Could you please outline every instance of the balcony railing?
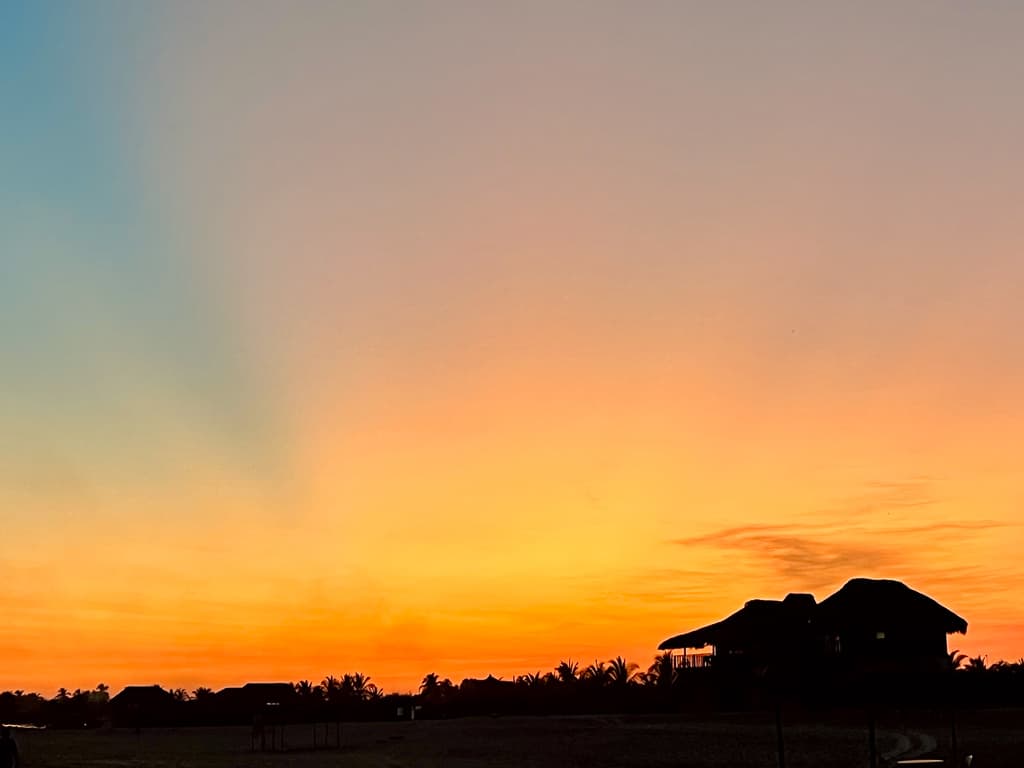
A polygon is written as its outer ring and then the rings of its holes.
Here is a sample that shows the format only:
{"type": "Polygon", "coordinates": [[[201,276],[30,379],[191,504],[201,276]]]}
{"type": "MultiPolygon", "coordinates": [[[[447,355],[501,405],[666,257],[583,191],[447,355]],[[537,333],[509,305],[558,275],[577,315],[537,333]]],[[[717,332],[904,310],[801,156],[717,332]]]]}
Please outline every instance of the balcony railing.
{"type": "Polygon", "coordinates": [[[711,666],[714,655],[709,651],[704,653],[682,654],[677,654],[673,655],[673,667],[676,669],[692,669],[703,668],[711,666]]]}

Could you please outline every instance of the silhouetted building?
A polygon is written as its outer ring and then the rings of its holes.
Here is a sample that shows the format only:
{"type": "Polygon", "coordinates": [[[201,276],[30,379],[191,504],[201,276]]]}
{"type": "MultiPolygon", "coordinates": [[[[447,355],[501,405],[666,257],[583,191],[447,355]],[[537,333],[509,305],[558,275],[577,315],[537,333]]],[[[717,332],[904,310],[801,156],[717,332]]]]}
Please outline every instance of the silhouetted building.
{"type": "Polygon", "coordinates": [[[743,608],[718,622],[668,639],[659,646],[659,650],[682,650],[682,654],[674,656],[676,667],[693,668],[705,668],[713,665],[745,668],[754,671],[772,664],[787,664],[798,663],[814,651],[817,642],[811,621],[816,608],[814,597],[809,594],[792,593],[783,600],[754,599],[747,601],[743,608]],[[710,647],[710,652],[690,652],[710,647]]]}
{"type": "Polygon", "coordinates": [[[172,719],[175,701],[171,693],[156,685],[149,686],[128,686],[110,700],[110,708],[113,724],[124,727],[139,727],[165,724],[172,719]]]}
{"type": "Polygon", "coordinates": [[[947,634],[967,633],[967,621],[931,598],[898,581],[858,578],[852,580],[817,606],[814,616],[816,631],[824,637],[825,652],[835,659],[860,666],[865,669],[884,672],[907,671],[918,672],[941,671],[948,668],[947,634]]]}
{"type": "Polygon", "coordinates": [[[516,687],[512,681],[504,681],[490,675],[483,679],[466,678],[461,682],[458,689],[460,705],[468,712],[485,712],[493,714],[511,711],[515,707],[516,687]]]}
{"type": "Polygon", "coordinates": [[[660,644],[659,650],[673,650],[677,669],[715,669],[756,678],[767,677],[797,683],[827,672],[830,680],[838,682],[873,673],[888,675],[927,674],[948,669],[946,634],[967,632],[967,622],[937,602],[897,581],[855,578],[819,604],[811,594],[790,594],[783,600],[749,600],[742,609],[720,621],[673,637],[660,644]]]}
{"type": "Polygon", "coordinates": [[[270,721],[283,721],[291,716],[297,704],[297,695],[292,685],[288,683],[249,683],[239,687],[227,687],[216,693],[214,697],[215,710],[221,718],[229,722],[248,723],[259,717],[270,721]]]}

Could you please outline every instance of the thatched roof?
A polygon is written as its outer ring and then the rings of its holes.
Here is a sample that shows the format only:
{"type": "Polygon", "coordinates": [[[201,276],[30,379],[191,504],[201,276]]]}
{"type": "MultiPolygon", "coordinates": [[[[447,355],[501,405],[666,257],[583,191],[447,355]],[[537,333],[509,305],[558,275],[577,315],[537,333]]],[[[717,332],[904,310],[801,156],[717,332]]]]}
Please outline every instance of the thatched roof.
{"type": "Polygon", "coordinates": [[[790,594],[783,600],[750,600],[743,608],[720,621],[667,639],[658,646],[659,650],[690,648],[697,649],[707,646],[737,647],[754,641],[759,643],[806,630],[809,620],[819,629],[832,630],[860,627],[905,626],[909,624],[940,629],[946,633],[966,633],[968,622],[931,598],[898,581],[856,578],[816,606],[812,594],[790,594]]]}
{"type": "Polygon", "coordinates": [[[488,677],[483,679],[477,679],[467,678],[462,680],[459,687],[463,693],[496,691],[510,689],[514,687],[514,683],[496,678],[492,675],[488,675],[488,677]]]}
{"type": "Polygon", "coordinates": [[[814,620],[824,626],[838,628],[865,625],[897,626],[911,624],[941,628],[946,634],[967,632],[967,621],[943,606],[933,599],[895,580],[856,578],[846,583],[841,589],[820,603],[814,620]]]}
{"type": "Polygon", "coordinates": [[[119,706],[148,706],[165,704],[174,700],[173,695],[158,685],[151,685],[147,686],[127,686],[110,700],[112,705],[119,706]]]}
{"type": "Polygon", "coordinates": [[[248,683],[241,687],[230,687],[220,690],[216,695],[221,702],[237,705],[260,707],[270,704],[284,704],[292,701],[296,696],[294,689],[290,683],[248,683]]]}
{"type": "Polygon", "coordinates": [[[687,648],[699,649],[708,645],[729,646],[740,644],[752,637],[767,638],[778,635],[788,627],[805,626],[815,606],[813,595],[794,593],[781,600],[768,600],[756,599],[748,601],[743,608],[720,621],[695,630],[672,637],[664,641],[658,646],[659,650],[687,648]]]}

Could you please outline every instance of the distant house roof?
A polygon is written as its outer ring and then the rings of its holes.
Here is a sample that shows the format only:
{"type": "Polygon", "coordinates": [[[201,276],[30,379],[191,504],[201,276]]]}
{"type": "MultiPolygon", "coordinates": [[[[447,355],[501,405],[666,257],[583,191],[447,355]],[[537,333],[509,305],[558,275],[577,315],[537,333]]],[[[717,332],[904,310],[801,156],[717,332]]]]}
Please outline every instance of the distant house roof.
{"type": "Polygon", "coordinates": [[[241,690],[251,694],[268,695],[272,695],[287,699],[296,695],[294,688],[291,684],[286,682],[268,683],[248,683],[242,686],[241,690]]]}
{"type": "Polygon", "coordinates": [[[816,613],[816,621],[824,626],[839,628],[879,623],[888,626],[913,625],[931,626],[941,630],[947,634],[967,632],[967,621],[926,595],[916,591],[899,581],[856,578],[851,580],[838,591],[820,603],[816,613]]]}
{"type": "Polygon", "coordinates": [[[148,686],[127,686],[111,699],[111,704],[119,706],[125,705],[140,706],[160,705],[174,700],[172,694],[158,685],[148,686]]]}
{"type": "Polygon", "coordinates": [[[755,599],[747,601],[744,607],[722,620],[698,629],[669,638],[659,645],[659,650],[686,648],[702,648],[708,645],[721,646],[736,645],[751,637],[767,638],[778,635],[788,627],[794,628],[806,625],[815,607],[815,599],[811,594],[791,593],[783,600],[773,600],[755,599]]]}
{"type": "Polygon", "coordinates": [[[260,707],[270,704],[283,704],[292,701],[296,695],[294,688],[290,683],[248,683],[240,687],[227,687],[215,694],[220,701],[252,707],[260,707]]]}
{"type": "Polygon", "coordinates": [[[464,693],[476,691],[481,692],[503,690],[513,688],[515,684],[511,681],[500,680],[488,674],[488,678],[480,679],[467,678],[462,681],[459,687],[464,693]]]}

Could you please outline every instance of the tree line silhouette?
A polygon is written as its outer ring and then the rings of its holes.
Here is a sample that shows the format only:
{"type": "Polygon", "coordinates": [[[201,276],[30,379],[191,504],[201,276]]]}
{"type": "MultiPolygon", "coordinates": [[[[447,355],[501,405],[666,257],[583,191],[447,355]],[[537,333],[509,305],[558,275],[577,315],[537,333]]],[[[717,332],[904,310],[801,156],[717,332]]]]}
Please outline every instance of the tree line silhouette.
{"type": "MultiPolygon", "coordinates": [[[[715,677],[713,668],[702,674],[675,665],[669,651],[656,656],[646,670],[620,656],[583,666],[569,658],[547,672],[522,673],[511,680],[489,677],[481,680],[467,679],[458,684],[433,672],[424,676],[415,694],[386,693],[362,672],[324,677],[318,684],[304,679],[278,688],[287,693],[273,714],[284,721],[303,722],[429,718],[506,714],[558,714],[674,711],[695,706],[717,707],[722,703],[714,694],[721,681],[715,677]]],[[[118,717],[117,697],[112,697],[108,686],[101,684],[90,690],[60,688],[49,700],[38,693],[17,690],[0,692],[0,722],[60,728],[85,728],[137,724],[118,717]]],[[[1024,657],[1015,662],[998,661],[989,665],[985,656],[970,657],[953,650],[949,655],[950,689],[963,706],[1024,706],[1024,657]]],[[[246,689],[227,689],[218,693],[207,687],[155,689],[166,705],[144,724],[248,724],[258,712],[226,705],[226,694],[246,689]]]]}

